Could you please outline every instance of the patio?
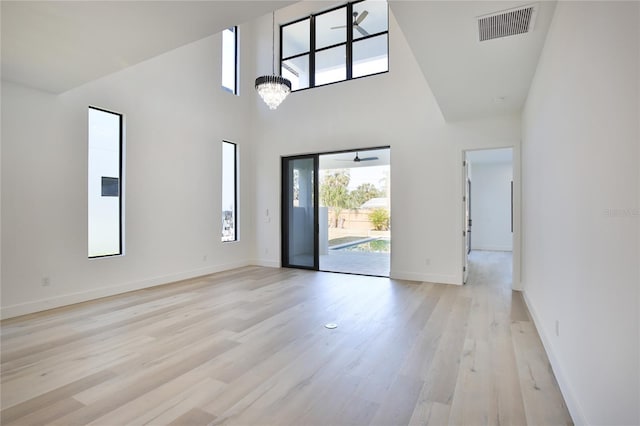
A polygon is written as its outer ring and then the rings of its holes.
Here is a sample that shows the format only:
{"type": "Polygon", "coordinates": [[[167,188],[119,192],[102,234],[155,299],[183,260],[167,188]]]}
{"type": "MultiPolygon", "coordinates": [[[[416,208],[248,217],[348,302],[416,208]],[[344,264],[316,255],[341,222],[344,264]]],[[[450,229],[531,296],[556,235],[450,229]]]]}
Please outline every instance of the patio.
{"type": "Polygon", "coordinates": [[[320,271],[343,272],[357,274],[381,276],[388,277],[390,273],[390,253],[373,253],[359,252],[340,250],[329,250],[327,255],[320,255],[320,271]]]}

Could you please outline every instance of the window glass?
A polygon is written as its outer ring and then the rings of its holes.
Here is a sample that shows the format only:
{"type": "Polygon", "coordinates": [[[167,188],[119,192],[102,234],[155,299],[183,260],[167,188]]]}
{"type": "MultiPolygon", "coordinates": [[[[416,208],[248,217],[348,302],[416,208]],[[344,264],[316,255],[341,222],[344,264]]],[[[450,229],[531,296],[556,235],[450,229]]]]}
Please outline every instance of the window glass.
{"type": "Polygon", "coordinates": [[[282,76],[290,80],[292,84],[292,91],[309,87],[309,55],[308,55],[299,56],[282,62],[281,73],[282,76]]]}
{"type": "Polygon", "coordinates": [[[329,12],[318,15],[315,20],[316,32],[316,50],[326,47],[346,42],[346,7],[342,7],[342,8],[329,12]]]}
{"type": "Polygon", "coordinates": [[[310,48],[310,19],[305,19],[305,20],[282,27],[282,57],[286,58],[300,54],[309,52],[310,48]]]}
{"type": "Polygon", "coordinates": [[[237,27],[233,27],[222,31],[222,87],[233,94],[238,94],[237,85],[237,27]]]}
{"type": "Polygon", "coordinates": [[[346,50],[344,45],[337,47],[324,50],[316,53],[316,67],[315,82],[316,86],[344,80],[346,79],[346,58],[345,54],[346,50]]]}
{"type": "Polygon", "coordinates": [[[88,111],[88,257],[102,257],[122,254],[121,207],[122,181],[121,176],[122,124],[122,115],[90,107],[88,111]]]}
{"type": "Polygon", "coordinates": [[[373,37],[358,41],[353,43],[353,69],[352,74],[353,78],[374,74],[382,72],[388,71],[388,54],[387,45],[388,47],[387,33],[379,36],[373,37]]]}
{"type": "Polygon", "coordinates": [[[234,143],[223,141],[222,146],[222,236],[221,241],[237,241],[237,167],[236,146],[234,143]]]}
{"type": "Polygon", "coordinates": [[[312,15],[299,21],[281,27],[282,41],[280,64],[280,74],[291,81],[293,91],[385,72],[389,70],[388,55],[388,3],[383,0],[364,0],[312,15]]]}
{"type": "Polygon", "coordinates": [[[372,0],[365,0],[365,1],[353,4],[353,12],[354,16],[353,25],[353,40],[383,32],[388,31],[388,7],[386,1],[372,0]]]}

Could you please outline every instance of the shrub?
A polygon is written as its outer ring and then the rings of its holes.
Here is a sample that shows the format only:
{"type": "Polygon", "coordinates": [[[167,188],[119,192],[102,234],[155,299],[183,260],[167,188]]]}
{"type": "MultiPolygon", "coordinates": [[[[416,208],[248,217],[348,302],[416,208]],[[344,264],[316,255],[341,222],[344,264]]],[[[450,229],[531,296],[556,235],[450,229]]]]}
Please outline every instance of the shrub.
{"type": "Polygon", "coordinates": [[[389,228],[389,224],[390,218],[388,210],[383,208],[375,208],[369,215],[369,219],[373,224],[375,230],[386,230],[389,228]]]}

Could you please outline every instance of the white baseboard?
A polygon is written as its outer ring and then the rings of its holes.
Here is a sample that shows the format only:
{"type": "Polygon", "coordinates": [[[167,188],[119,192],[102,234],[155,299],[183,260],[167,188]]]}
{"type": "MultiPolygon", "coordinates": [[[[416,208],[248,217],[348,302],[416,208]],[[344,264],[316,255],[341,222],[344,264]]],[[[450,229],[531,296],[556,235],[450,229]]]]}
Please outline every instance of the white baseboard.
{"type": "Polygon", "coordinates": [[[256,266],[260,266],[274,268],[280,268],[281,266],[279,261],[267,260],[266,260],[255,259],[251,260],[250,264],[256,266]]]}
{"type": "MultiPolygon", "coordinates": [[[[402,271],[391,271],[390,278],[413,281],[460,285],[460,284],[454,276],[408,272],[402,271]]],[[[259,260],[255,259],[251,261],[251,265],[275,268],[280,268],[281,264],[277,261],[259,260]]]]}
{"type": "MultiPolygon", "coordinates": [[[[389,278],[413,281],[460,285],[456,277],[454,276],[435,274],[428,274],[411,272],[401,271],[391,271],[389,278]]],[[[251,265],[275,268],[280,268],[281,266],[279,261],[255,259],[251,261],[251,265]]]]}
{"type": "Polygon", "coordinates": [[[0,308],[0,318],[5,319],[47,310],[115,295],[183,280],[247,266],[252,263],[248,261],[242,261],[225,264],[213,265],[193,270],[133,282],[72,293],[3,307],[0,308]]]}
{"type": "Polygon", "coordinates": [[[394,279],[399,279],[412,281],[425,282],[448,284],[461,285],[457,277],[448,275],[434,274],[423,273],[404,271],[398,271],[392,270],[390,276],[394,279]]]}
{"type": "MultiPolygon", "coordinates": [[[[275,268],[281,268],[279,261],[254,259],[250,260],[210,266],[193,270],[126,283],[79,292],[70,293],[49,298],[36,300],[8,306],[0,307],[0,319],[6,319],[79,303],[124,293],[179,281],[229,270],[251,265],[275,268]]],[[[422,282],[427,282],[460,285],[455,276],[398,271],[392,271],[391,278],[422,282]]]]}
{"type": "Polygon", "coordinates": [[[532,317],[534,324],[543,344],[544,348],[561,391],[573,421],[576,426],[580,426],[588,424],[584,416],[584,412],[574,395],[572,387],[567,379],[553,350],[553,344],[545,332],[540,319],[534,306],[528,297],[526,291],[522,291],[523,298],[532,317]]]}

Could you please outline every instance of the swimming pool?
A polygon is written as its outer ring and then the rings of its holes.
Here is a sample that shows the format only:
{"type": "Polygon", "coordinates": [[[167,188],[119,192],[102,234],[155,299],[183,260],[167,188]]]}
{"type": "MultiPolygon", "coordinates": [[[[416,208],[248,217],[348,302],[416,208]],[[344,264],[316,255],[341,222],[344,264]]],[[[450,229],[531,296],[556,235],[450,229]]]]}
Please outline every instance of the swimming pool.
{"type": "Polygon", "coordinates": [[[363,242],[356,242],[350,245],[342,247],[335,250],[342,251],[360,252],[373,253],[390,253],[390,246],[391,244],[389,239],[381,238],[377,239],[368,240],[363,242]]]}

